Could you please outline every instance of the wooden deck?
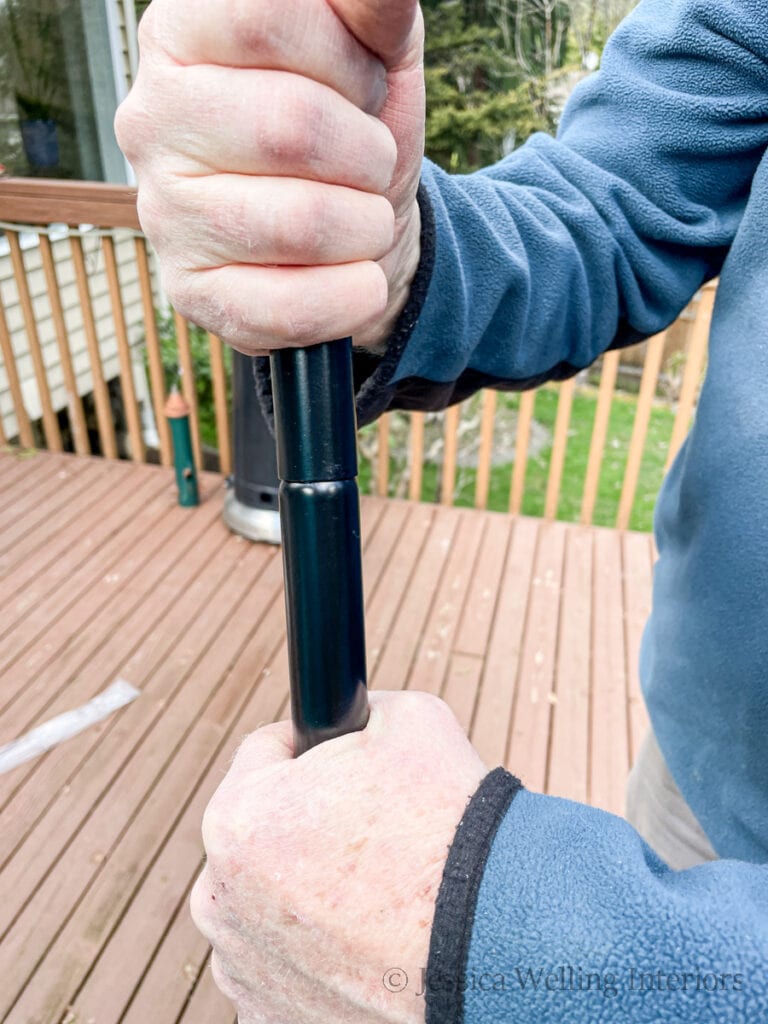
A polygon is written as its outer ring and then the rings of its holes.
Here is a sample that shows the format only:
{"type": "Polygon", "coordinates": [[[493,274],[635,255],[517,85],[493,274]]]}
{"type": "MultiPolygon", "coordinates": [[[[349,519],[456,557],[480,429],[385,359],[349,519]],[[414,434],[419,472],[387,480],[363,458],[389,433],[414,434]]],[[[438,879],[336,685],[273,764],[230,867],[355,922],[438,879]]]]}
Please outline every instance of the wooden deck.
{"type": "MultiPolygon", "coordinates": [[[[179,509],[169,469],[52,454],[0,456],[0,744],[89,699],[121,676],[143,692],[130,706],[52,751],[0,777],[0,979],[0,1020],[14,1024],[232,1024],[234,1012],[214,988],[206,968],[207,948],[186,913],[188,892],[202,864],[199,828],[203,810],[242,735],[286,713],[287,667],[279,551],[234,538],[221,523],[222,482],[217,476],[204,478],[205,502],[196,510],[179,509]]],[[[625,778],[646,724],[635,675],[640,635],[649,606],[653,551],[650,536],[390,500],[363,500],[369,671],[373,687],[411,687],[439,693],[450,703],[489,765],[507,763],[529,787],[581,800],[621,813],[625,778]]]]}

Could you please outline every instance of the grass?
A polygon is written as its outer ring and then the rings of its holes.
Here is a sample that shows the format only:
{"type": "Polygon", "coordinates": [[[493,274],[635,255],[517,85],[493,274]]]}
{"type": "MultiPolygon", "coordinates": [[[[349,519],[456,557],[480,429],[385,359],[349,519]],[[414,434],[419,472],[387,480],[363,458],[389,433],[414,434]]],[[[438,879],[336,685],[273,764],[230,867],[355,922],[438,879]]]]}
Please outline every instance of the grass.
{"type": "MultiPolygon", "coordinates": [[[[593,520],[596,525],[613,526],[616,520],[636,408],[636,397],[617,392],[613,401],[593,520]]],[[[586,387],[577,389],[574,397],[557,518],[568,521],[578,521],[597,401],[596,390],[586,387]]],[[[657,403],[652,410],[630,524],[632,529],[650,532],[656,498],[661,484],[675,414],[668,406],[657,403]]],[[[558,398],[558,389],[546,387],[537,392],[534,417],[550,439],[537,454],[528,459],[522,512],[532,516],[543,516],[545,496],[558,398]]],[[[505,512],[508,507],[512,468],[510,461],[492,467],[488,508],[505,512]]],[[[474,502],[476,471],[473,467],[460,467],[457,473],[454,505],[470,507],[474,502]]],[[[439,501],[440,466],[434,462],[426,462],[423,475],[422,500],[439,501]]],[[[362,457],[360,482],[363,493],[370,493],[373,486],[373,466],[370,458],[362,457]]],[[[405,472],[405,458],[395,453],[390,460],[390,476],[393,494],[396,482],[405,472]]],[[[501,394],[498,400],[498,409],[517,410],[519,395],[501,394]]]]}

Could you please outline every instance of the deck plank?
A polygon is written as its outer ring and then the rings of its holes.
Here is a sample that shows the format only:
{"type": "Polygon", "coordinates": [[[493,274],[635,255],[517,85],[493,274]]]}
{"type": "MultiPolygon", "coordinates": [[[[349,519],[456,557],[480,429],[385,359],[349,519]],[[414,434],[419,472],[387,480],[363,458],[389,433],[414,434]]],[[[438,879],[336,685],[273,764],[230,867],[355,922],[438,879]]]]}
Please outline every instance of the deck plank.
{"type": "Polygon", "coordinates": [[[481,657],[454,652],[451,657],[442,697],[451,708],[465,732],[469,733],[471,726],[476,699],[482,675],[483,661],[481,657]]]}
{"type": "MultiPolygon", "coordinates": [[[[105,1024],[119,1019],[140,981],[146,962],[146,949],[158,947],[180,903],[185,900],[201,865],[200,823],[206,806],[226,770],[240,737],[255,728],[257,723],[276,717],[285,697],[287,680],[276,675],[265,677],[261,671],[275,648],[275,635],[279,633],[282,610],[275,601],[258,631],[248,642],[242,656],[231,670],[231,685],[219,688],[211,708],[197,720],[196,729],[202,721],[214,728],[218,741],[212,760],[146,876],[140,881],[129,907],[111,936],[103,929],[109,944],[99,952],[97,964],[72,1005],[85,1020],[92,1016],[105,1024]]],[[[92,930],[87,913],[79,928],[72,926],[74,936],[92,930]]],[[[96,957],[86,950],[86,965],[90,965],[96,957]]]]}
{"type": "MultiPolygon", "coordinates": [[[[7,552],[18,540],[42,526],[51,515],[66,507],[70,501],[83,487],[81,471],[62,468],[38,477],[37,486],[21,495],[4,508],[2,515],[2,531],[0,535],[0,554],[7,552]]],[[[102,465],[95,464],[86,475],[89,481],[101,476],[121,475],[120,470],[108,465],[106,460],[102,460],[102,465]]]]}
{"type": "Polygon", "coordinates": [[[623,594],[625,621],[626,667],[628,684],[629,754],[630,764],[634,762],[649,725],[649,719],[642,695],[639,676],[639,656],[642,636],[651,607],[651,591],[653,564],[652,553],[648,551],[647,535],[627,532],[622,536],[623,574],[623,594]]]}
{"type": "MultiPolygon", "coordinates": [[[[91,812],[95,802],[105,796],[105,784],[130,756],[138,741],[149,735],[178,691],[174,671],[183,679],[186,666],[197,648],[185,646],[192,642],[192,634],[203,629],[199,618],[209,600],[233,577],[236,584],[237,558],[222,552],[218,559],[217,574],[207,574],[206,587],[189,586],[189,603],[194,608],[195,618],[188,617],[189,604],[180,610],[187,623],[187,633],[180,634],[177,648],[172,647],[166,640],[178,620],[173,615],[140,651],[146,663],[155,669],[145,680],[135,673],[126,673],[133,685],[139,685],[146,700],[139,700],[124,711],[119,729],[92,730],[78,745],[66,744],[53,751],[40,765],[40,772],[28,779],[5,809],[0,820],[6,833],[3,838],[3,848],[22,843],[3,869],[4,876],[13,884],[12,894],[0,913],[0,922],[4,921],[28,892],[36,871],[42,876],[55,860],[61,849],[91,812]],[[55,799],[46,806],[42,798],[52,776],[67,780],[55,799]],[[49,835],[48,842],[41,842],[44,835],[49,835]]],[[[279,591],[279,568],[277,559],[272,559],[272,591],[276,598],[279,591]]],[[[95,689],[100,690],[108,679],[97,677],[95,689]]],[[[80,695],[87,699],[88,691],[80,695]]]]}
{"type": "MultiPolygon", "coordinates": [[[[406,589],[398,602],[398,607],[381,652],[369,674],[369,681],[372,686],[388,690],[405,689],[426,620],[429,615],[451,547],[460,516],[457,509],[438,507],[424,544],[416,561],[406,589]]],[[[417,530],[417,539],[421,536],[417,530]]]]}
{"type": "MultiPolygon", "coordinates": [[[[232,1006],[228,999],[222,995],[216,987],[208,964],[207,963],[193,996],[178,1024],[238,1024],[233,1012],[232,1006]]],[[[146,1018],[133,1020],[129,1018],[124,1024],[144,1024],[146,1018]]]]}
{"type": "MultiPolygon", "coordinates": [[[[87,460],[63,455],[58,453],[44,454],[34,452],[27,455],[6,456],[0,460],[0,521],[4,524],[12,520],[11,510],[23,501],[40,501],[41,494],[52,489],[52,480],[59,474],[75,476],[87,468],[87,460]]],[[[111,468],[104,466],[105,471],[111,468]]]]}
{"type": "Polygon", "coordinates": [[[508,516],[499,514],[488,514],[479,554],[466,597],[462,618],[453,646],[454,652],[484,658],[499,591],[499,585],[512,527],[512,521],[508,516]]]}
{"type": "Polygon", "coordinates": [[[629,768],[626,665],[622,584],[621,533],[606,529],[597,529],[594,534],[593,595],[593,631],[591,705],[589,803],[616,814],[623,814],[625,784],[629,768]]]}
{"type": "Polygon", "coordinates": [[[119,529],[131,531],[134,527],[131,514],[141,515],[147,527],[162,514],[165,504],[159,482],[149,477],[128,493],[120,509],[116,510],[114,519],[110,517],[89,533],[86,541],[92,552],[71,574],[61,571],[59,567],[28,588],[5,609],[0,634],[0,672],[5,672],[74,602],[80,594],[87,591],[94,582],[94,576],[103,583],[115,559],[115,549],[109,542],[115,532],[114,522],[119,522],[119,529]]]}
{"type": "MultiPolygon", "coordinates": [[[[164,501],[158,505],[151,504],[139,511],[121,548],[115,550],[116,559],[96,585],[85,586],[78,597],[25,652],[20,651],[11,670],[7,665],[1,678],[13,673],[13,687],[4,687],[6,703],[0,718],[0,735],[13,736],[31,724],[37,715],[50,703],[52,691],[42,678],[53,673],[66,685],[70,677],[63,674],[64,666],[74,670],[73,656],[77,659],[74,664],[81,665],[110,638],[132,610],[138,610],[161,584],[165,573],[171,570],[176,559],[184,558],[191,541],[190,534],[182,517],[166,507],[164,501]],[[24,693],[24,700],[11,702],[11,689],[24,693]]],[[[194,535],[201,537],[211,520],[199,516],[194,524],[194,535]]]]}
{"type": "MultiPolygon", "coordinates": [[[[288,666],[279,552],[232,537],[220,522],[221,478],[202,477],[207,499],[197,510],[178,509],[170,470],[41,453],[26,459],[0,452],[0,687],[0,742],[91,697],[121,674],[142,691],[139,699],[103,723],[0,779],[0,977],[0,1019],[7,1024],[58,1024],[63,1019],[118,1024],[235,1024],[233,1007],[215,990],[207,964],[208,948],[188,917],[188,894],[202,863],[201,813],[244,734],[287,713],[288,666]]],[[[377,498],[362,500],[368,667],[375,686],[423,688],[446,698],[489,767],[504,762],[532,788],[622,811],[625,774],[647,724],[636,675],[639,640],[650,603],[653,546],[646,535],[377,498]]]]}
{"type": "Polygon", "coordinates": [[[566,531],[565,524],[558,522],[545,522],[539,527],[538,542],[522,651],[519,677],[506,762],[511,771],[518,775],[528,788],[542,793],[546,784],[547,756],[555,678],[555,663],[557,647],[561,591],[561,580],[566,531]]]}
{"type": "Polygon", "coordinates": [[[481,525],[472,513],[461,513],[454,536],[447,564],[428,619],[423,629],[408,681],[409,688],[440,695],[453,648],[453,641],[464,606],[482,537],[481,525]]]}
{"type": "Polygon", "coordinates": [[[407,518],[394,538],[393,555],[387,564],[384,576],[376,591],[366,605],[366,653],[369,679],[373,679],[379,658],[386,643],[391,626],[398,613],[402,599],[408,587],[417,560],[431,528],[435,513],[433,509],[423,505],[416,505],[407,510],[407,518]]]}
{"type": "MultiPolygon", "coordinates": [[[[120,502],[119,474],[106,473],[96,477],[88,476],[88,484],[63,507],[46,519],[45,529],[32,532],[20,539],[0,557],[0,579],[2,583],[2,600],[6,606],[22,587],[38,581],[43,572],[57,566],[59,560],[70,555],[72,550],[82,539],[82,522],[95,504],[106,514],[120,502]]],[[[131,477],[126,480],[126,486],[130,486],[131,477]]]]}
{"type": "Polygon", "coordinates": [[[588,795],[588,771],[591,635],[591,603],[593,535],[589,528],[574,528],[567,533],[557,656],[551,736],[546,787],[548,794],[586,802],[588,795]]]}
{"type": "Polygon", "coordinates": [[[508,736],[518,684],[521,657],[540,523],[533,519],[518,517],[514,522],[512,536],[500,583],[501,587],[484,662],[484,671],[470,737],[486,764],[492,768],[505,763],[508,745],[508,736]]]}

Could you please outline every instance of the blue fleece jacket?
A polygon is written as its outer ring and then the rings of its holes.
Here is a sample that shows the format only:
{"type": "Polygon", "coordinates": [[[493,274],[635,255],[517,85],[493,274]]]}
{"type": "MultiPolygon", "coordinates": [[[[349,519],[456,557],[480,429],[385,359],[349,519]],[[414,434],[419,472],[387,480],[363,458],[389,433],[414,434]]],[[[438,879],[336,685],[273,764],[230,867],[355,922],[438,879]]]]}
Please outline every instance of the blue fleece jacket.
{"type": "Polygon", "coordinates": [[[660,556],[654,583],[653,613],[642,646],[641,679],[655,732],[674,779],[723,861],[682,872],[669,872],[623,820],[584,806],[520,790],[510,775],[494,772],[472,801],[449,856],[433,929],[426,1003],[431,1024],[650,1022],[768,1022],[768,156],[768,3],[764,0],[644,0],[607,46],[600,71],[581,86],[567,107],[557,140],[539,136],[495,166],[469,176],[451,177],[427,162],[423,170],[424,257],[413,295],[386,356],[361,387],[358,413],[367,421],[387,407],[435,408],[460,399],[482,385],[516,388],[571,375],[605,350],[656,333],[672,322],[704,281],[720,274],[706,379],[693,430],[667,478],[657,507],[656,532],[660,556]]]}

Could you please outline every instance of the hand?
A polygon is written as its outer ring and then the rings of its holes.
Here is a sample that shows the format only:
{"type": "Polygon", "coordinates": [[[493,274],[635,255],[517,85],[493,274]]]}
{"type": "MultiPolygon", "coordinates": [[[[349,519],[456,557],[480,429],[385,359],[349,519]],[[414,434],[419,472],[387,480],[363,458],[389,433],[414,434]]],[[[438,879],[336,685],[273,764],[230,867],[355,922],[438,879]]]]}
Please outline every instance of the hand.
{"type": "Polygon", "coordinates": [[[421,969],[426,967],[434,905],[455,827],[487,771],[446,704],[424,693],[371,693],[371,717],[366,730],[329,741],[293,760],[291,726],[284,722],[261,729],[245,741],[206,812],[203,829],[208,862],[192,893],[192,913],[197,925],[213,944],[212,968],[216,982],[236,1006],[239,1024],[388,1024],[424,1021],[421,969]],[[405,991],[388,991],[386,971],[401,967],[409,977],[405,991]]]}
{"type": "Polygon", "coordinates": [[[417,0],[172,0],[154,0],[140,22],[141,63],[136,84],[118,112],[115,125],[118,142],[137,173],[140,221],[159,256],[163,285],[176,310],[250,354],[353,335],[356,345],[372,345],[385,338],[406,300],[419,257],[419,215],[416,198],[424,138],[423,25],[417,0]]]}

